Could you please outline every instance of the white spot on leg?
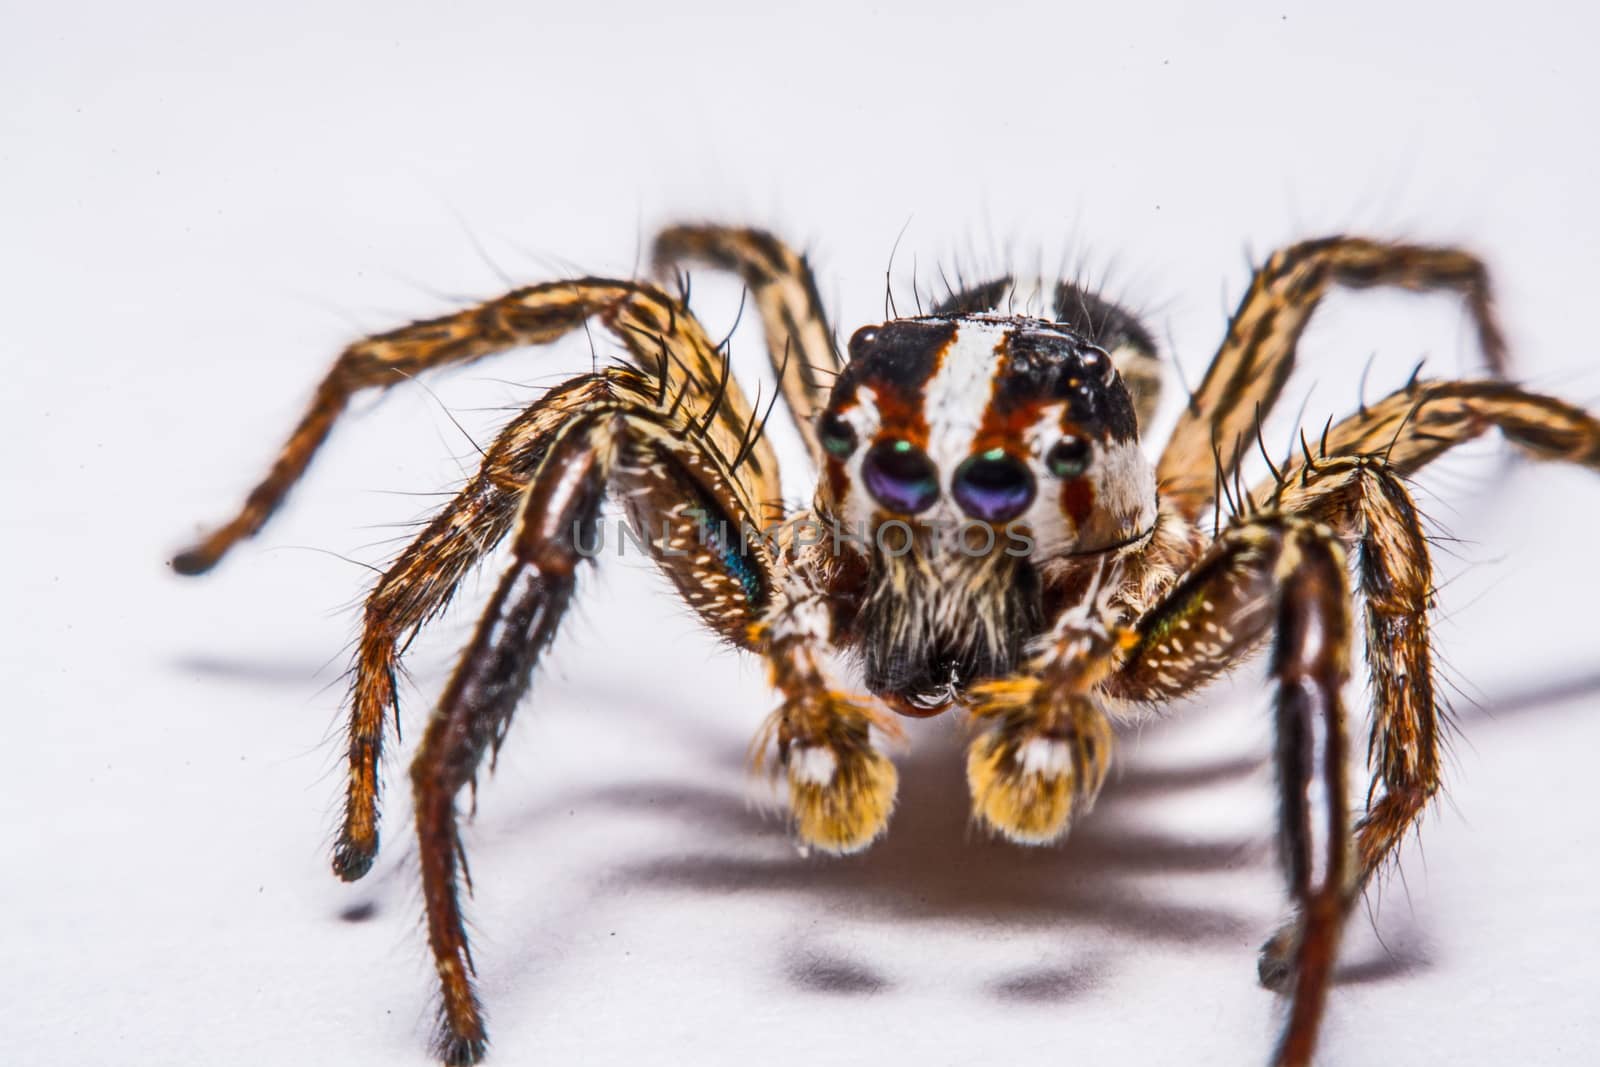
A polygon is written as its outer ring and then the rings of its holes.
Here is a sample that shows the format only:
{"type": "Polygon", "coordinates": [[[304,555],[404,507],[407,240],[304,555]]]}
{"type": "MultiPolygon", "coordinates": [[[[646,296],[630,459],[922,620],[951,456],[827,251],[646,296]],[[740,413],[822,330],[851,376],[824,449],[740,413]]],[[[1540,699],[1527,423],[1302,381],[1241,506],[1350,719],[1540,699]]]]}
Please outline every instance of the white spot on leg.
{"type": "Polygon", "coordinates": [[[807,745],[798,747],[791,751],[789,759],[789,772],[791,777],[798,781],[825,787],[832,781],[837,769],[838,762],[833,750],[825,746],[807,745]]]}
{"type": "Polygon", "coordinates": [[[1036,774],[1048,778],[1065,777],[1071,773],[1071,752],[1065,742],[1041,737],[1034,737],[1025,742],[1018,750],[1016,759],[1024,774],[1036,774]]]}

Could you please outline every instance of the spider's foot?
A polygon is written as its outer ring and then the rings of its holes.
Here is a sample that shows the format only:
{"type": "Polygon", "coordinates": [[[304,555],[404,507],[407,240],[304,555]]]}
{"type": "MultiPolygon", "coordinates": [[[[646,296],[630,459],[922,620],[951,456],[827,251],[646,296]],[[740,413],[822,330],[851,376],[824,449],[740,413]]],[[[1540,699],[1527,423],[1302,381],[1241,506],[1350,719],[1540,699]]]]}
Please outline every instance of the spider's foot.
{"type": "Polygon", "coordinates": [[[484,1036],[466,1037],[455,1034],[447,1029],[441,1029],[436,1044],[436,1052],[441,1063],[449,1067],[471,1067],[482,1062],[487,1054],[487,1040],[484,1036]]]}
{"type": "Polygon", "coordinates": [[[894,806],[898,780],[894,764],[871,746],[870,727],[877,719],[868,708],[831,693],[819,701],[807,701],[804,706],[789,705],[780,711],[780,758],[788,779],[790,808],[797,835],[805,846],[836,854],[849,854],[866,848],[884,832],[894,806]]]}
{"type": "Polygon", "coordinates": [[[441,984],[442,999],[433,1050],[438,1059],[448,1067],[470,1067],[483,1061],[487,1052],[488,1039],[481,1006],[470,982],[471,964],[467,962],[464,945],[459,956],[448,956],[437,961],[436,965],[441,984]]]}
{"type": "Polygon", "coordinates": [[[186,576],[196,576],[209,570],[216,564],[217,559],[204,552],[200,546],[179,552],[171,559],[171,565],[175,573],[186,576]]]}
{"type": "Polygon", "coordinates": [[[972,743],[968,753],[967,774],[977,820],[1018,844],[1047,844],[1065,835],[1075,811],[1089,809],[1102,786],[1109,763],[1112,730],[1104,716],[1083,696],[1066,696],[1059,702],[1038,700],[1038,689],[1008,683],[979,690],[973,714],[976,718],[994,717],[996,724],[972,743]]]}
{"type": "Polygon", "coordinates": [[[203,540],[176,554],[170,561],[175,573],[186,576],[194,576],[203,574],[215,567],[240,536],[237,524],[231,524],[210,534],[203,540]]]}
{"type": "Polygon", "coordinates": [[[1294,966],[1300,940],[1300,920],[1290,920],[1262,945],[1258,958],[1258,980],[1264,988],[1281,994],[1289,991],[1293,982],[1294,966]]]}
{"type": "Polygon", "coordinates": [[[348,832],[343,832],[335,845],[333,852],[332,867],[336,875],[345,882],[354,882],[365,876],[373,866],[378,846],[376,835],[362,841],[355,840],[348,832]]]}

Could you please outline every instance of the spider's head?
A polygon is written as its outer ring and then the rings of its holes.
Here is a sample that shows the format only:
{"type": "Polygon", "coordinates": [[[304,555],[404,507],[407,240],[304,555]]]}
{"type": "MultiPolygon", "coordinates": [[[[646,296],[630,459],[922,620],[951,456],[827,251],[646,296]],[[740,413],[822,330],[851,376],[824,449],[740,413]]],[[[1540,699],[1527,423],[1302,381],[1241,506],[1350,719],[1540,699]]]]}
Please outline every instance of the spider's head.
{"type": "Polygon", "coordinates": [[[871,688],[936,703],[971,681],[1010,671],[1042,624],[1040,564],[1070,555],[1095,552],[1127,542],[1152,526],[1155,516],[1155,472],[1140,450],[1134,401],[1103,341],[1073,324],[996,314],[956,313],[896,320],[858,330],[850,342],[850,358],[816,427],[827,456],[817,500],[818,515],[841,526],[871,563],[856,631],[871,688]]]}
{"type": "Polygon", "coordinates": [[[1038,561],[1116,544],[1147,528],[1155,516],[1154,472],[1140,449],[1134,402],[1109,353],[1071,325],[1011,316],[964,314],[902,319],[858,330],[849,343],[851,357],[817,426],[827,457],[818,500],[819,512],[873,535],[909,527],[925,539],[942,530],[969,553],[995,533],[993,552],[1012,550],[1023,537],[1034,544],[1028,555],[1038,561]]]}

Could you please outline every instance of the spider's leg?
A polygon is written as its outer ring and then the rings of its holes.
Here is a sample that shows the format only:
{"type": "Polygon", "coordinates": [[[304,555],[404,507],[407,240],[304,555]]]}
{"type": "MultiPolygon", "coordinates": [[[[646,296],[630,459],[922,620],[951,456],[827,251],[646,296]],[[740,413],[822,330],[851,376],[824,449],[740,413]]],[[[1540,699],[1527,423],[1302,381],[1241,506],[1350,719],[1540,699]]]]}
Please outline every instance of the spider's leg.
{"type": "MultiPolygon", "coordinates": [[[[1374,774],[1367,795],[1366,811],[1355,827],[1355,860],[1343,889],[1345,910],[1353,905],[1373,874],[1390,857],[1440,785],[1440,716],[1436,698],[1428,615],[1435,601],[1432,568],[1423,524],[1401,477],[1378,456],[1349,456],[1324,459],[1307,479],[1305,489],[1320,479],[1326,492],[1299,512],[1333,526],[1354,549],[1365,618],[1366,655],[1370,677],[1372,718],[1368,758],[1374,774]]],[[[1257,973],[1265,987],[1282,990],[1292,977],[1293,956],[1302,936],[1302,916],[1285,923],[1262,947],[1257,973]]]]}
{"type": "MultiPolygon", "coordinates": [[[[267,476],[249,495],[236,516],[172,560],[175,571],[196,575],[212,568],[235,543],[257,533],[303,473],[354,395],[368,388],[392,386],[424,371],[475,360],[513,347],[552,342],[598,314],[624,340],[638,369],[661,370],[664,386],[693,389],[703,404],[719,391],[721,361],[694,318],[658,289],[634,283],[591,278],[529,286],[457,313],[413,324],[353,343],[341,354],[316,390],[310,406],[276,458],[267,476]]],[[[736,434],[749,414],[735,402],[719,405],[718,417],[736,434]]],[[[776,465],[763,441],[751,466],[776,465]]]]}
{"type": "Polygon", "coordinates": [[[867,847],[884,831],[893,808],[898,780],[894,765],[873,747],[872,729],[898,736],[898,727],[871,698],[846,694],[833,681],[826,663],[832,655],[834,593],[828,587],[826,567],[812,567],[805,560],[791,564],[779,579],[771,603],[751,633],[766,659],[772,683],[784,696],[757,745],[763,751],[775,735],[778,762],[787,775],[791,816],[801,844],[835,854],[853,853],[867,847]]]}
{"type": "Polygon", "coordinates": [[[499,746],[540,654],[552,639],[572,594],[576,568],[581,559],[579,538],[593,538],[616,445],[616,428],[610,419],[572,424],[551,446],[526,499],[513,546],[514,561],[499,584],[428,725],[411,769],[428,933],[443,994],[438,1052],[446,1064],[475,1064],[484,1054],[487,1039],[480,1006],[471,981],[472,964],[458,898],[458,866],[464,856],[457,826],[456,795],[474,780],[482,758],[499,746]]]}
{"type": "MultiPolygon", "coordinates": [[[[1306,453],[1282,470],[1282,481],[1259,487],[1257,495],[1284,510],[1309,515],[1336,527],[1355,548],[1366,619],[1366,640],[1372,692],[1372,729],[1369,761],[1374,771],[1366,811],[1356,829],[1358,866],[1347,889],[1350,904],[1395,851],[1440,787],[1440,711],[1437,707],[1428,616],[1435,598],[1426,533],[1403,478],[1451,447],[1496,426],[1535,457],[1571,461],[1600,470],[1600,421],[1571,405],[1499,382],[1414,383],[1335,427],[1329,434],[1327,454],[1306,453]]],[[[1280,978],[1296,933],[1291,923],[1268,941],[1262,952],[1262,978],[1267,985],[1280,978]]]]}
{"type": "Polygon", "coordinates": [[[975,687],[970,694],[971,715],[988,727],[969,747],[967,774],[976,818],[987,827],[1020,844],[1046,844],[1062,837],[1074,817],[1086,813],[1096,799],[1110,764],[1113,736],[1110,720],[1092,691],[1115,667],[1120,653],[1133,634],[1103,618],[1092,600],[1062,614],[1039,650],[1014,675],[975,687]]]}
{"type": "Polygon", "coordinates": [[[814,460],[820,465],[823,455],[814,427],[815,416],[823,410],[843,361],[825,314],[815,280],[806,258],[763,230],[719,226],[681,225],[664,229],[656,239],[653,255],[658,274],[681,262],[696,261],[737,273],[753,295],[762,320],[767,345],[788,408],[814,460]]]}
{"type": "MultiPolygon", "coordinates": [[[[411,770],[429,931],[443,993],[442,1055],[448,1063],[474,1062],[484,1052],[484,1027],[470,978],[471,965],[457,894],[457,864],[462,861],[456,823],[455,796],[473,781],[482,757],[498,748],[542,649],[548,644],[571,597],[574,573],[581,559],[603,551],[607,542],[596,521],[608,483],[619,489],[657,561],[712,630],[744,644],[773,587],[772,560],[759,540],[749,537],[752,513],[741,504],[729,458],[696,432],[701,422],[622,397],[567,408],[567,420],[544,441],[531,440],[523,461],[535,461],[513,546],[513,564],[501,581],[428,726],[411,770]]],[[[616,392],[626,393],[625,371],[616,392]]]]}
{"type": "Polygon", "coordinates": [[[1342,488],[1342,480],[1317,473],[1325,458],[1377,455],[1394,473],[1408,477],[1452,448],[1494,428],[1532,458],[1565,461],[1592,467],[1600,466],[1600,420],[1571,403],[1498,380],[1417,380],[1330,428],[1320,441],[1309,441],[1279,469],[1280,476],[1256,488],[1252,495],[1257,501],[1269,499],[1285,509],[1306,510],[1318,499],[1342,488]]]}
{"type": "Polygon", "coordinates": [[[1244,450],[1254,445],[1256,422],[1272,409],[1293,367],[1297,344],[1307,322],[1330,285],[1355,287],[1394,286],[1417,290],[1453,290],[1461,293],[1475,321],[1489,371],[1498,376],[1506,370],[1505,342],[1492,308],[1486,269],[1478,258],[1458,249],[1377,242],[1353,237],[1334,237],[1300,243],[1274,253],[1255,274],[1218,351],[1166,445],[1157,467],[1158,481],[1187,517],[1194,519],[1210,506],[1220,467],[1224,485],[1231,478],[1244,450]]]}
{"type": "Polygon", "coordinates": [[[1136,641],[1118,675],[1107,682],[1118,695],[1142,701],[1172,697],[1213,675],[1267,635],[1275,636],[1269,672],[1275,683],[1276,761],[1279,779],[1281,859],[1301,921],[1293,955],[1290,1016],[1273,1061],[1281,1065],[1309,1064],[1344,919],[1350,843],[1346,792],[1347,752],[1341,691],[1348,677],[1349,605],[1344,553],[1332,530],[1304,518],[1265,512],[1231,526],[1167,595],[1135,624],[1136,641]]]}
{"type": "MultiPolygon", "coordinates": [[[[1405,478],[1455,446],[1494,429],[1535,458],[1566,461],[1600,470],[1600,420],[1572,404],[1496,380],[1472,381],[1418,381],[1404,387],[1330,429],[1321,442],[1306,442],[1301,454],[1280,466],[1277,476],[1251,489],[1248,508],[1322,518],[1347,533],[1354,518],[1350,505],[1363,474],[1379,467],[1405,478]]],[[[1183,696],[1237,665],[1265,633],[1248,603],[1222,605],[1213,598],[1200,598],[1175,615],[1169,593],[1166,608],[1158,606],[1147,613],[1140,629],[1150,633],[1120,671],[1107,680],[1108,691],[1126,700],[1164,701],[1183,696]]],[[[1208,566],[1204,557],[1194,570],[1208,566]]]]}
{"type": "Polygon", "coordinates": [[[396,678],[402,643],[447,606],[464,576],[504,537],[515,519],[520,498],[556,432],[575,414],[623,396],[639,396],[649,384],[622,369],[582,376],[554,389],[505,428],[486,452],[479,471],[386,570],[366,600],[350,698],[349,769],[343,823],[334,850],[333,869],[345,881],[366,875],[378,850],[379,763],[387,712],[397,706],[396,678]]]}
{"type": "Polygon", "coordinates": [[[334,868],[343,879],[358,879],[369,869],[378,846],[378,765],[386,710],[394,705],[398,644],[446,605],[461,577],[509,529],[516,502],[557,432],[573,418],[610,409],[630,414],[641,445],[619,477],[636,516],[644,503],[642,529],[650,538],[659,533],[699,545],[690,559],[655,553],[688,601],[719,634],[744,643],[767,560],[743,533],[771,518],[778,496],[776,463],[761,436],[761,425],[722,361],[711,381],[714,352],[694,318],[652,289],[636,289],[606,316],[640,365],[655,356],[655,374],[624,366],[576,378],[548,394],[506,428],[488,451],[477,475],[389,569],[368,600],[351,704],[349,749],[350,771],[344,824],[335,849],[334,868]],[[710,561],[707,542],[715,542],[719,558],[710,561]],[[737,579],[726,573],[729,564],[739,569],[737,579]]]}

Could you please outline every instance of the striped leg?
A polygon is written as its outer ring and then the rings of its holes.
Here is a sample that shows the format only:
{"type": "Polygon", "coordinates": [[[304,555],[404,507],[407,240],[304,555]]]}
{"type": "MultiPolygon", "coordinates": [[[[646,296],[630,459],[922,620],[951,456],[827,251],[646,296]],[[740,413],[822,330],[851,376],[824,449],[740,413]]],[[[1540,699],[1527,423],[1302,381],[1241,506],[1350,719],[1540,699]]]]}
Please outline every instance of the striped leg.
{"type": "Polygon", "coordinates": [[[1219,468],[1225,484],[1233,474],[1243,451],[1253,443],[1256,423],[1274,406],[1293,367],[1297,344],[1308,320],[1331,284],[1352,287],[1395,286],[1420,291],[1449,290],[1461,293],[1474,319],[1488,368],[1497,377],[1506,371],[1505,341],[1492,309],[1486,269],[1478,258],[1457,249],[1385,243],[1350,237],[1334,237],[1300,243],[1274,253],[1257,272],[1229,326],[1228,333],[1167,444],[1158,464],[1158,480],[1188,518],[1197,517],[1211,504],[1219,468]]]}
{"type": "Polygon", "coordinates": [[[483,757],[499,747],[539,656],[553,638],[570,599],[580,557],[578,538],[593,537],[616,449],[617,419],[573,424],[553,442],[525,501],[513,549],[514,562],[501,581],[429,723],[411,769],[427,926],[443,997],[437,1051],[445,1064],[474,1064],[483,1057],[488,1039],[471,975],[473,968],[459,901],[458,868],[465,862],[457,824],[456,795],[474,781],[483,757]]]}
{"type": "MultiPolygon", "coordinates": [[[[420,322],[359,341],[345,350],[320,384],[306,413],[279,453],[265,479],[250,494],[236,516],[172,560],[175,571],[195,575],[211,569],[234,544],[257,533],[301,476],[354,395],[368,388],[390,386],[418,373],[476,359],[517,346],[549,343],[598,315],[625,341],[638,368],[660,369],[663,392],[693,391],[700,405],[713,407],[726,432],[738,435],[748,423],[750,411],[737,392],[720,398],[726,380],[722,361],[690,313],[657,289],[635,283],[589,278],[531,286],[451,315],[420,322]]],[[[775,460],[765,442],[757,442],[750,467],[775,470],[775,460]]]]}
{"type": "MultiPolygon", "coordinates": [[[[1353,856],[1340,888],[1341,908],[1347,912],[1373,874],[1389,859],[1439,787],[1439,723],[1427,618],[1435,595],[1425,533],[1402,480],[1454,446],[1494,428],[1534,457],[1569,461],[1600,470],[1600,421],[1575,406],[1498,381],[1413,383],[1335,427],[1250,495],[1277,522],[1298,516],[1327,523],[1354,547],[1362,592],[1373,697],[1371,754],[1374,776],[1365,814],[1356,825],[1353,856]]],[[[1133,699],[1173,699],[1234,665],[1264,633],[1265,601],[1241,591],[1225,545],[1252,522],[1226,532],[1218,545],[1140,625],[1141,643],[1111,687],[1118,695],[1133,699]],[[1209,571],[1225,598],[1203,594],[1195,578],[1209,571]]],[[[1265,943],[1260,968],[1263,985],[1299,992],[1306,945],[1314,941],[1313,914],[1305,911],[1265,943]]]]}
{"type": "Polygon", "coordinates": [[[825,315],[814,277],[806,260],[769,233],[761,230],[715,226],[674,226],[659,233],[653,250],[656,270],[661,273],[681,262],[697,261],[737,273],[751,291],[761,316],[769,353],[790,412],[815,461],[820,465],[823,455],[814,427],[815,417],[825,408],[833,381],[844,363],[825,315]]]}
{"type": "MultiPolygon", "coordinates": [[[[458,864],[465,865],[457,830],[456,796],[474,780],[481,761],[497,749],[540,654],[554,634],[571,596],[578,562],[603,550],[606,541],[596,521],[607,486],[617,487],[657,561],[713,630],[743,645],[773,591],[772,561],[762,544],[744,538],[754,521],[735,490],[731,460],[696,435],[697,422],[672,421],[667,412],[619,395],[649,384],[623,370],[600,380],[612,389],[604,399],[590,394],[591,383],[577,383],[548,414],[559,426],[528,429],[516,438],[518,462],[530,471],[510,568],[502,580],[427,729],[411,768],[429,933],[444,997],[440,1052],[447,1063],[476,1063],[487,1043],[481,1013],[471,982],[471,963],[457,893],[458,864]]],[[[542,422],[531,412],[527,423],[542,422]]]]}
{"type": "Polygon", "coordinates": [[[552,391],[505,429],[487,451],[479,471],[392,564],[367,598],[352,685],[348,739],[349,767],[343,824],[334,848],[333,869],[343,880],[357,880],[368,872],[378,850],[379,765],[386,712],[393,707],[398,718],[396,683],[401,645],[449,604],[463,577],[505,536],[515,518],[520,498],[558,429],[576,415],[628,395],[641,396],[649,385],[636,375],[614,371],[598,376],[584,376],[552,391]]]}
{"type": "MultiPolygon", "coordinates": [[[[639,528],[657,535],[665,523],[676,542],[656,558],[714,630],[739,643],[745,639],[750,618],[746,600],[763,603],[760,577],[767,563],[759,545],[748,546],[740,531],[767,522],[778,496],[776,464],[765,447],[754,413],[729,375],[726,359],[713,371],[714,350],[690,315],[653,290],[623,286],[624,302],[606,314],[639,363],[655,358],[655,378],[625,367],[581,377],[553,391],[512,423],[491,447],[477,476],[391,567],[368,600],[353,689],[349,733],[350,770],[343,826],[335,847],[334,869],[342,879],[358,879],[369,870],[378,846],[378,773],[386,709],[394,706],[399,644],[447,604],[461,578],[508,530],[516,502],[554,434],[571,418],[608,408],[636,415],[639,432],[625,473],[630,502],[643,503],[651,518],[639,528]]],[[[588,303],[566,303],[566,329],[576,328],[588,303]]],[[[555,336],[553,320],[542,327],[542,336],[555,336]]],[[[564,284],[546,295],[571,295],[564,284]]]]}
{"type": "Polygon", "coordinates": [[[1428,620],[1435,596],[1426,535],[1403,479],[1455,446],[1495,427],[1535,458],[1570,461],[1600,471],[1600,421],[1574,406],[1497,381],[1413,383],[1330,430],[1324,442],[1282,467],[1280,480],[1258,487],[1254,495],[1276,509],[1312,516],[1336,526],[1355,547],[1366,615],[1367,652],[1372,684],[1372,732],[1369,757],[1375,772],[1357,841],[1360,864],[1351,887],[1351,900],[1393,853],[1439,788],[1439,723],[1428,620]]]}

